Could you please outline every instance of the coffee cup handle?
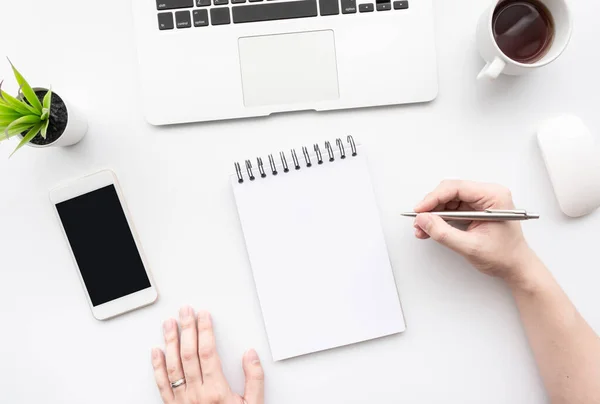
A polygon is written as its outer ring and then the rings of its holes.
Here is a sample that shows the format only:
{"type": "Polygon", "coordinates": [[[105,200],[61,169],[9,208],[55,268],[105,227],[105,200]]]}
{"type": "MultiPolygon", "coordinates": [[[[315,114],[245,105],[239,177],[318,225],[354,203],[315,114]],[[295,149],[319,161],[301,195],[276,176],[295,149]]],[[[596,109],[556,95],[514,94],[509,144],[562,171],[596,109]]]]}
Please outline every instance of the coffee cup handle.
{"type": "Polygon", "coordinates": [[[496,79],[502,72],[506,66],[506,62],[496,56],[492,62],[488,62],[484,68],[481,71],[477,77],[478,81],[484,78],[492,79],[496,79]]]}

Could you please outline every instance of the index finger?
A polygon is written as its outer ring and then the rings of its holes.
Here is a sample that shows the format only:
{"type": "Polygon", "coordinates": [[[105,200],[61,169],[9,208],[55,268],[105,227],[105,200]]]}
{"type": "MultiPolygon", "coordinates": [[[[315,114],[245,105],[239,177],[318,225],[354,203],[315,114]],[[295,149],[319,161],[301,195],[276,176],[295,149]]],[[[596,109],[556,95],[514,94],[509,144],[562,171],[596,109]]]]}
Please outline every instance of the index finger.
{"type": "Polygon", "coordinates": [[[484,209],[484,204],[487,198],[486,187],[482,184],[470,181],[454,180],[444,180],[439,184],[437,188],[425,197],[413,210],[418,213],[431,211],[438,206],[442,205],[454,200],[461,201],[470,204],[476,209],[484,209]]]}

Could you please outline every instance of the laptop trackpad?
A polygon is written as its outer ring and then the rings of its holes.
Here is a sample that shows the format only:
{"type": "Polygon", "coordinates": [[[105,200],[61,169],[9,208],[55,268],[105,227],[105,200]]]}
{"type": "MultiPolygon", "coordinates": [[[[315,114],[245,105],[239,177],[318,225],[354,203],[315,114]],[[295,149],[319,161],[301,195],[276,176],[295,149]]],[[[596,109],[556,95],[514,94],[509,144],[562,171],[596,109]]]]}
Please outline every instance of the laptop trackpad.
{"type": "Polygon", "coordinates": [[[289,104],[335,100],[339,99],[339,93],[334,34],[332,30],[250,37],[239,38],[239,46],[244,102],[246,107],[282,104],[289,104]]]}

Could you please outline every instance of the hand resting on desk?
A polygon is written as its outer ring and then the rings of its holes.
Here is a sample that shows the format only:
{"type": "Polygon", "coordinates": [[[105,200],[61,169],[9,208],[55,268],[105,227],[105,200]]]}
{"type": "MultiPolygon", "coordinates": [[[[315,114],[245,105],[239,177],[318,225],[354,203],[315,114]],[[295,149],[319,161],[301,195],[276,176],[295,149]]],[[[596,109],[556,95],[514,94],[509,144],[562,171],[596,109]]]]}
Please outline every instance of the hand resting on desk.
{"type": "Polygon", "coordinates": [[[232,392],[222,370],[220,359],[217,352],[211,317],[208,312],[200,311],[196,317],[192,308],[188,306],[180,309],[180,317],[181,335],[179,335],[177,320],[171,319],[165,321],[163,325],[165,344],[165,353],[159,348],[152,349],[152,361],[156,382],[164,404],[264,404],[264,376],[262,367],[257,353],[253,350],[248,351],[243,357],[242,364],[246,379],[244,397],[232,392]],[[172,387],[178,381],[185,383],[172,387]]]}
{"type": "Polygon", "coordinates": [[[518,222],[472,222],[465,231],[454,228],[437,216],[425,213],[436,210],[462,210],[515,209],[510,191],[502,186],[464,181],[443,181],[436,189],[425,197],[414,210],[419,213],[415,221],[415,236],[420,239],[431,238],[464,256],[470,263],[483,273],[503,279],[510,288],[516,303],[540,372],[552,404],[600,404],[600,339],[581,316],[541,261],[527,245],[518,222]]]}

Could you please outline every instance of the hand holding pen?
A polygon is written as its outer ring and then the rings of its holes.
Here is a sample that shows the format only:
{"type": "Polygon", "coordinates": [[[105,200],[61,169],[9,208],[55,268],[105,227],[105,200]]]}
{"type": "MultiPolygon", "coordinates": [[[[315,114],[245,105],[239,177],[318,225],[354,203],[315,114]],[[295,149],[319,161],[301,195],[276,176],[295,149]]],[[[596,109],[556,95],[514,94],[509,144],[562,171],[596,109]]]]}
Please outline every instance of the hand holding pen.
{"type": "Polygon", "coordinates": [[[518,220],[538,219],[538,215],[515,209],[510,191],[502,186],[465,181],[448,180],[443,182],[417,205],[411,214],[416,216],[414,224],[416,237],[420,239],[431,238],[461,254],[478,269],[484,273],[502,278],[508,282],[517,281],[525,277],[528,265],[524,265],[533,255],[525,240],[518,220]],[[450,220],[467,220],[472,221],[465,231],[451,226],[444,220],[444,216],[450,220]]]}

